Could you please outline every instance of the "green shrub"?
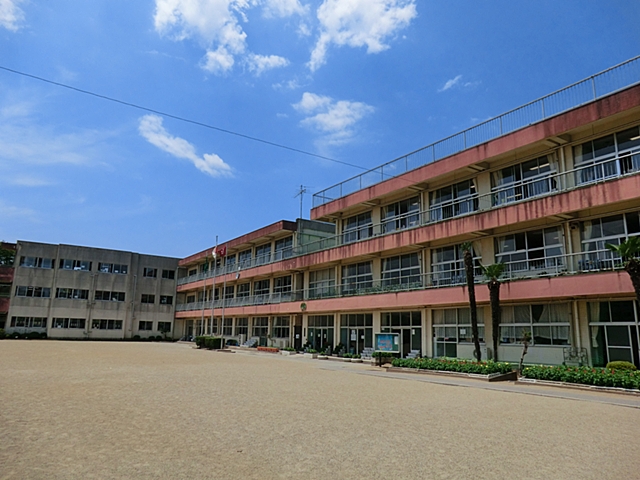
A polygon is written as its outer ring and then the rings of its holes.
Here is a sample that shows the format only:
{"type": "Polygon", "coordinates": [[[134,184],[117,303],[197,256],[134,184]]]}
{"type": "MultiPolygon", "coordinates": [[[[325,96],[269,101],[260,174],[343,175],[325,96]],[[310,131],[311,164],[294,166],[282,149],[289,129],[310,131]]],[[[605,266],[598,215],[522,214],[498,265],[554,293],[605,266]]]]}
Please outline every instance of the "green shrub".
{"type": "Polygon", "coordinates": [[[140,335],[134,335],[132,338],[132,340],[136,341],[140,341],[141,339],[140,335]]]}
{"type": "Polygon", "coordinates": [[[194,340],[197,348],[204,348],[205,346],[205,336],[196,336],[194,340]]]}
{"type": "Polygon", "coordinates": [[[47,339],[48,337],[46,332],[41,332],[40,335],[40,339],[47,339]]]}
{"type": "Polygon", "coordinates": [[[612,362],[607,363],[606,368],[612,370],[627,370],[636,371],[637,367],[633,364],[629,362],[625,361],[612,361],[612,362]]]}
{"type": "Polygon", "coordinates": [[[522,376],[526,378],[579,384],[632,389],[640,389],[640,372],[636,371],[621,369],[617,370],[584,366],[583,367],[563,366],[548,366],[541,365],[535,366],[525,367],[522,372],[522,376]]]}
{"type": "Polygon", "coordinates": [[[204,339],[204,347],[211,350],[215,349],[219,349],[223,348],[224,344],[224,339],[220,337],[215,337],[205,336],[204,339]]]}
{"type": "Polygon", "coordinates": [[[4,329],[0,329],[0,340],[3,339],[4,339],[8,336],[7,335],[4,329]]]}
{"type": "Polygon", "coordinates": [[[40,333],[38,332],[29,332],[26,334],[26,338],[31,340],[34,339],[40,339],[40,333]]]}
{"type": "Polygon", "coordinates": [[[387,358],[397,358],[399,354],[397,353],[385,352],[377,351],[372,354],[373,359],[374,358],[380,358],[378,357],[387,358]]]}
{"type": "Polygon", "coordinates": [[[467,360],[440,358],[417,358],[413,359],[393,359],[392,366],[397,367],[457,372],[462,373],[481,374],[486,375],[499,373],[503,374],[511,372],[513,368],[511,364],[506,362],[495,362],[491,361],[483,362],[478,362],[467,360]]]}
{"type": "Polygon", "coordinates": [[[15,339],[23,339],[25,338],[25,334],[18,332],[13,332],[10,336],[10,338],[15,339]]]}
{"type": "Polygon", "coordinates": [[[281,350],[286,351],[295,352],[296,350],[296,349],[292,347],[286,347],[281,350]]]}
{"type": "Polygon", "coordinates": [[[313,349],[307,349],[306,353],[316,354],[318,353],[317,350],[313,349]]]}

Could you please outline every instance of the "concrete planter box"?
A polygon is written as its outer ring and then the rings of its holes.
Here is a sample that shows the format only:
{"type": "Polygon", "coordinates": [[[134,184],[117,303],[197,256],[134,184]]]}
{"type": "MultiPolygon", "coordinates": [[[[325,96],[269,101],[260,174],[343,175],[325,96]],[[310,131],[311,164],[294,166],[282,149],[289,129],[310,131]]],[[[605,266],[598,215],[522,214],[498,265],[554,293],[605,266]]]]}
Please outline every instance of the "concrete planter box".
{"type": "Polygon", "coordinates": [[[319,356],[318,355],[317,353],[304,353],[304,357],[306,358],[310,358],[315,359],[319,356]]]}
{"type": "Polygon", "coordinates": [[[354,358],[350,359],[351,363],[363,363],[363,360],[359,358],[354,358]]]}
{"type": "Polygon", "coordinates": [[[318,355],[317,358],[319,360],[327,360],[328,358],[328,356],[324,355],[318,355]]]}
{"type": "Polygon", "coordinates": [[[281,355],[286,356],[292,356],[297,354],[297,352],[293,351],[286,351],[282,350],[284,351],[280,351],[281,355]]]}

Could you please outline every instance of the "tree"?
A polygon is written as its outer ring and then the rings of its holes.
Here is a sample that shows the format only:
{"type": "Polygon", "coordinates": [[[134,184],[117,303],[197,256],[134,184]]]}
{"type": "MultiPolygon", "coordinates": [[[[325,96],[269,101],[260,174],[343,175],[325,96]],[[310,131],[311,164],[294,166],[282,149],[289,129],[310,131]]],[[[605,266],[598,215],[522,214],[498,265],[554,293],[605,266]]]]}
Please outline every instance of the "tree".
{"type": "Polygon", "coordinates": [[[472,332],[472,340],[474,345],[476,361],[481,362],[481,355],[479,339],[477,315],[477,308],[475,290],[475,281],[472,251],[473,247],[471,242],[464,242],[461,246],[463,253],[469,300],[472,332]]]}
{"type": "Polygon", "coordinates": [[[15,257],[15,251],[10,249],[7,249],[0,247],[0,266],[13,266],[14,261],[15,257]]]}
{"type": "Polygon", "coordinates": [[[501,263],[486,266],[482,266],[483,272],[488,281],[488,287],[490,295],[490,302],[492,322],[493,356],[493,360],[497,362],[498,356],[497,356],[499,337],[499,332],[501,316],[500,303],[500,289],[501,283],[498,278],[504,273],[506,265],[501,263]]]}
{"type": "Polygon", "coordinates": [[[618,245],[606,244],[607,248],[621,257],[624,263],[624,269],[630,276],[635,292],[637,301],[640,302],[640,237],[636,236],[635,237],[631,237],[618,245]]]}

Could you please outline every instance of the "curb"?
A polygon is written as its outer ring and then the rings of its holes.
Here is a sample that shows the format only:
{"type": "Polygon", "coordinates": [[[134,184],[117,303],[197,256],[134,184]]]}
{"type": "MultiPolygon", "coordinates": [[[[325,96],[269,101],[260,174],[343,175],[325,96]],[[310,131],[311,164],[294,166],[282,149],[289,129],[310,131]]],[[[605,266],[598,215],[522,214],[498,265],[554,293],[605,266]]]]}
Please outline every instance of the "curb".
{"type": "Polygon", "coordinates": [[[513,371],[505,374],[496,373],[487,375],[457,372],[453,372],[436,370],[416,369],[399,367],[383,367],[389,372],[407,373],[420,374],[433,375],[454,377],[461,378],[468,378],[486,381],[488,382],[509,381],[517,379],[517,372],[513,371]]]}
{"type": "Polygon", "coordinates": [[[559,388],[567,388],[592,392],[611,393],[635,396],[640,397],[640,390],[627,389],[618,387],[609,387],[577,384],[564,382],[559,382],[544,380],[532,379],[521,377],[514,383],[518,385],[528,385],[547,386],[559,388]]]}

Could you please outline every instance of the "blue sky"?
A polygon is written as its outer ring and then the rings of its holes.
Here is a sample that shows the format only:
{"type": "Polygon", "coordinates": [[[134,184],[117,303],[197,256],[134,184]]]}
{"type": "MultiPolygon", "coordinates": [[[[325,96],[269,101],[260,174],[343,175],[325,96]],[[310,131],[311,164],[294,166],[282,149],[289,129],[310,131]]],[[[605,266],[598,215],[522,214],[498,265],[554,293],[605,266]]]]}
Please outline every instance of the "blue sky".
{"type": "MultiPolygon", "coordinates": [[[[625,0],[502,1],[350,0],[90,0],[0,0],[0,66],[221,128],[367,168],[371,168],[640,54],[640,2],[625,0]]],[[[0,70],[0,241],[24,240],[85,245],[183,257],[227,240],[281,219],[296,219],[300,206],[296,191],[303,184],[313,193],[362,172],[358,169],[114,103],[0,70]]],[[[304,217],[309,218],[310,194],[304,197],[304,217]]]]}

